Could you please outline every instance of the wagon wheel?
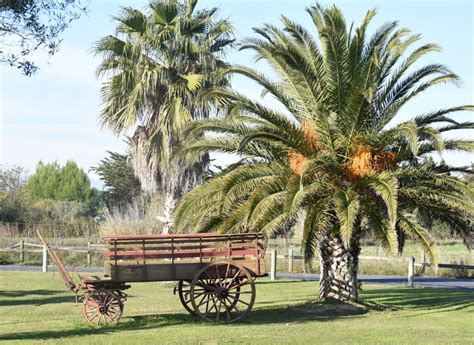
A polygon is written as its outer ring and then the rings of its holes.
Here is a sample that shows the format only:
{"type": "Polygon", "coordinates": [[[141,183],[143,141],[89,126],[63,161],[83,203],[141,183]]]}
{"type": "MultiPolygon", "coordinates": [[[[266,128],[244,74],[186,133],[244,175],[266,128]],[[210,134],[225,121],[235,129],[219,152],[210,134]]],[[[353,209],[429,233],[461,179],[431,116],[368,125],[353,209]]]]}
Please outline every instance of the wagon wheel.
{"type": "Polygon", "coordinates": [[[91,326],[112,325],[117,324],[121,317],[123,310],[122,296],[119,293],[112,290],[104,289],[99,289],[91,292],[85,295],[83,302],[83,317],[91,326]]]}
{"type": "MultiPolygon", "coordinates": [[[[179,298],[184,308],[192,315],[197,315],[193,308],[191,301],[191,281],[187,280],[180,280],[178,284],[178,292],[179,298]]],[[[234,308],[238,301],[240,289],[240,285],[235,288],[236,293],[231,304],[231,307],[234,308]]],[[[204,288],[198,287],[194,290],[197,292],[202,292],[204,288]]],[[[235,279],[240,279],[239,277],[235,279]]]]}
{"type": "Polygon", "coordinates": [[[220,321],[233,322],[241,319],[247,316],[254,304],[256,291],[254,281],[248,270],[241,266],[230,262],[212,263],[198,272],[197,272],[191,284],[190,296],[192,305],[196,314],[206,321],[215,322],[220,321]]]}
{"type": "Polygon", "coordinates": [[[192,315],[196,315],[196,314],[193,309],[191,302],[190,294],[191,288],[191,281],[187,280],[180,280],[178,284],[178,292],[179,298],[182,304],[187,311],[192,315]]]}

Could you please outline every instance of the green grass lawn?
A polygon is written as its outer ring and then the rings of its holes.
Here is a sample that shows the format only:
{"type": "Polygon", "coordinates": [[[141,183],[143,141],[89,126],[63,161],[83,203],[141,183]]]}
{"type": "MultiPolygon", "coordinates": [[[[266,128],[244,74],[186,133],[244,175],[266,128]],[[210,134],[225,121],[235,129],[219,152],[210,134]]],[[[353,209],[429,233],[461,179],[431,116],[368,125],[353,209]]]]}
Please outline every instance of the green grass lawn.
{"type": "Polygon", "coordinates": [[[80,306],[75,305],[73,295],[66,291],[58,273],[0,272],[0,343],[36,343],[95,344],[118,343],[126,344],[155,343],[190,343],[213,344],[232,343],[273,344],[298,343],[319,344],[379,343],[444,344],[459,343],[472,344],[474,340],[474,292],[459,290],[433,289],[413,289],[398,287],[365,286],[361,296],[362,305],[343,307],[339,305],[310,303],[315,296],[318,287],[316,282],[299,282],[259,280],[257,284],[257,301],[251,314],[245,321],[235,324],[208,324],[186,314],[173,290],[174,284],[152,283],[136,283],[128,290],[129,298],[125,305],[124,316],[120,324],[115,327],[93,329],[83,323],[80,306]]]}

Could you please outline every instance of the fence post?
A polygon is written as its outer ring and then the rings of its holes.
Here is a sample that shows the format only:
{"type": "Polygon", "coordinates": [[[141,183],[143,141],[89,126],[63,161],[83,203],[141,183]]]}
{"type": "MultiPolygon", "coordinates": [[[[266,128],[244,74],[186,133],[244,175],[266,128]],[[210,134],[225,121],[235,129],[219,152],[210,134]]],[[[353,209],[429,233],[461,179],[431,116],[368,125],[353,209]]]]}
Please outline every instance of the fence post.
{"type": "Polygon", "coordinates": [[[42,272],[47,272],[48,270],[48,254],[46,246],[44,244],[43,249],[43,259],[42,268],[42,272]]]}
{"type": "Polygon", "coordinates": [[[25,262],[24,261],[24,240],[22,239],[19,244],[20,253],[20,257],[19,258],[21,263],[25,262]]]}
{"type": "Polygon", "coordinates": [[[408,285],[409,287],[413,287],[414,285],[413,286],[414,269],[415,259],[414,257],[410,257],[409,259],[408,257],[408,285]]]}
{"type": "Polygon", "coordinates": [[[89,240],[88,245],[87,260],[89,266],[91,266],[92,258],[91,247],[91,243],[89,240]]]}
{"type": "Polygon", "coordinates": [[[270,279],[275,281],[276,277],[277,257],[277,250],[273,249],[272,251],[271,249],[271,268],[270,279]]]}
{"type": "Polygon", "coordinates": [[[293,270],[293,247],[291,246],[288,251],[288,271],[290,274],[293,270]]]}

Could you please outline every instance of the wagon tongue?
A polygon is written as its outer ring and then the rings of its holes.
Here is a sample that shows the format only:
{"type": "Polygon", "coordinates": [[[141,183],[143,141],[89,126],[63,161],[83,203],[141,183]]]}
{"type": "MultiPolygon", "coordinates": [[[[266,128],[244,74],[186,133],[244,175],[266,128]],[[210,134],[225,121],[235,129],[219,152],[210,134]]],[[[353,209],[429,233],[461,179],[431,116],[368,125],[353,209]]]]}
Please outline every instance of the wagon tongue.
{"type": "Polygon", "coordinates": [[[79,288],[75,283],[67,270],[65,266],[60,259],[56,252],[53,251],[43,237],[41,233],[37,230],[36,231],[38,236],[45,247],[57,269],[63,279],[66,286],[69,289],[73,292],[76,293],[78,292],[79,288]]]}

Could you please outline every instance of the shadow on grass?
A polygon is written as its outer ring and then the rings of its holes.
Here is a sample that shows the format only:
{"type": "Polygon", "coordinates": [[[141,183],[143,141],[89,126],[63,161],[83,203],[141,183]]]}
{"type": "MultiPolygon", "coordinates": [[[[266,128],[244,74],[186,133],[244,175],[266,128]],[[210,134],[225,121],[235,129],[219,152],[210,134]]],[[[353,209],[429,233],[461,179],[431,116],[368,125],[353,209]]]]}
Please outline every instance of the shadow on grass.
{"type": "Polygon", "coordinates": [[[0,291],[0,297],[4,297],[8,298],[15,297],[22,297],[26,296],[35,295],[41,296],[55,294],[62,293],[66,290],[51,290],[39,289],[37,290],[28,290],[20,291],[16,290],[8,291],[0,291]]]}
{"type": "MultiPolygon", "coordinates": [[[[0,335],[0,341],[25,340],[30,340],[34,339],[39,340],[60,339],[77,336],[98,335],[134,330],[142,330],[180,325],[201,325],[199,326],[214,325],[201,320],[198,317],[187,314],[180,313],[178,314],[160,314],[136,316],[124,317],[117,326],[106,326],[98,328],[92,328],[85,325],[73,329],[65,330],[53,330],[29,332],[18,332],[2,335],[0,335]]],[[[238,323],[228,324],[224,323],[215,325],[237,326],[240,324],[253,325],[279,323],[284,323],[305,322],[317,319],[321,321],[329,321],[341,317],[354,316],[361,315],[367,312],[367,308],[363,307],[343,304],[315,303],[307,303],[286,307],[262,308],[253,310],[248,318],[238,323]]]]}
{"type": "Polygon", "coordinates": [[[84,324],[75,328],[63,330],[52,330],[29,332],[17,332],[8,334],[0,335],[0,341],[25,340],[37,340],[60,339],[77,336],[99,335],[115,333],[123,331],[138,330],[143,330],[183,324],[189,325],[200,321],[188,314],[165,314],[147,315],[126,317],[120,321],[119,325],[111,326],[105,326],[96,328],[92,328],[84,324]]]}
{"type": "MultiPolygon", "coordinates": [[[[474,306],[474,293],[463,291],[440,289],[422,289],[392,288],[367,290],[361,293],[361,304],[320,303],[312,302],[296,305],[265,307],[260,302],[250,314],[248,318],[239,323],[227,325],[232,327],[244,324],[248,326],[267,324],[301,323],[310,321],[329,322],[342,318],[353,318],[360,317],[369,312],[404,309],[419,310],[421,314],[460,310],[474,306]]],[[[77,336],[109,334],[125,331],[150,329],[181,325],[189,326],[194,325],[204,326],[209,324],[193,316],[182,313],[172,313],[124,317],[118,325],[112,327],[90,328],[86,325],[82,325],[75,328],[63,330],[50,330],[30,332],[16,332],[0,336],[0,341],[25,340],[39,339],[37,340],[60,339],[77,336]]]]}
{"type": "Polygon", "coordinates": [[[428,310],[434,313],[455,310],[462,310],[474,306],[474,292],[465,290],[428,288],[390,288],[386,289],[372,289],[364,291],[360,294],[361,302],[369,307],[373,304],[385,306],[389,308],[402,309],[408,309],[422,311],[428,310]]]}
{"type": "Polygon", "coordinates": [[[64,290],[26,290],[24,291],[0,291],[0,306],[8,306],[31,305],[41,305],[53,303],[68,303],[75,302],[74,296],[70,294],[66,295],[64,290]],[[21,298],[27,296],[31,298],[21,298]]]}

